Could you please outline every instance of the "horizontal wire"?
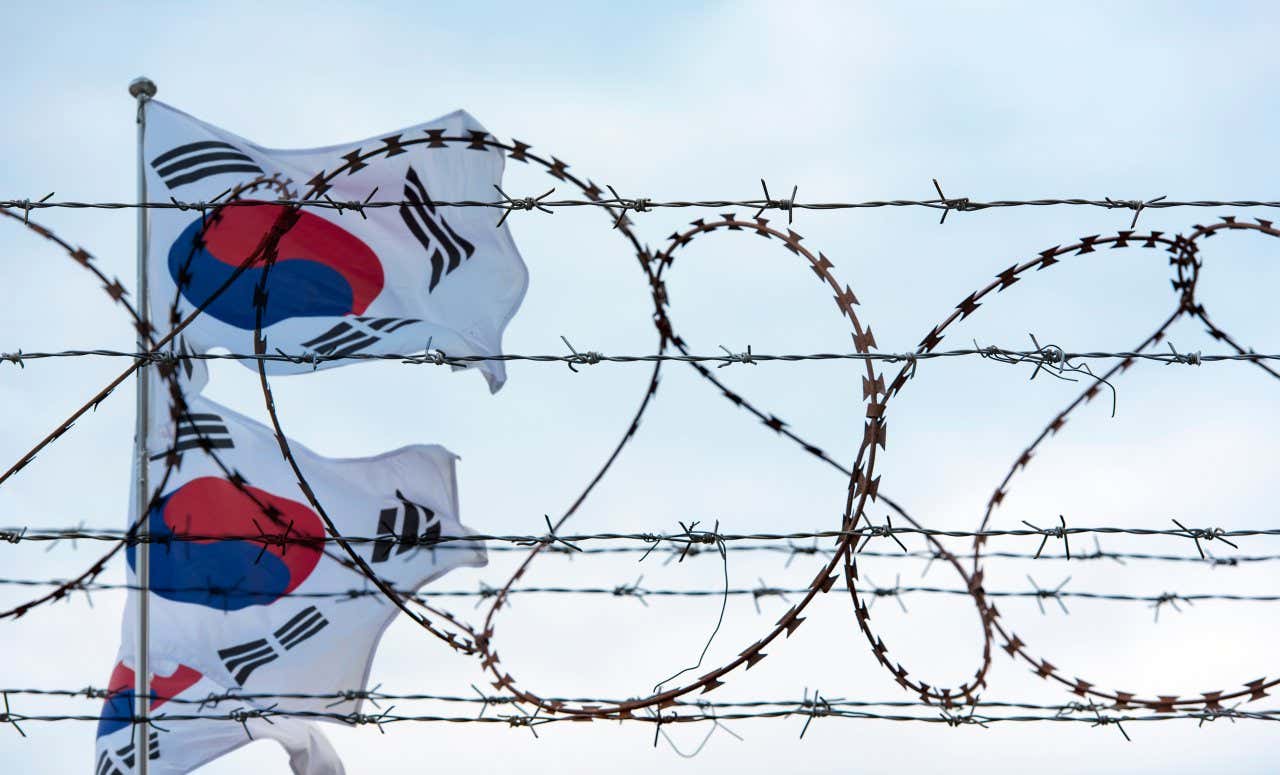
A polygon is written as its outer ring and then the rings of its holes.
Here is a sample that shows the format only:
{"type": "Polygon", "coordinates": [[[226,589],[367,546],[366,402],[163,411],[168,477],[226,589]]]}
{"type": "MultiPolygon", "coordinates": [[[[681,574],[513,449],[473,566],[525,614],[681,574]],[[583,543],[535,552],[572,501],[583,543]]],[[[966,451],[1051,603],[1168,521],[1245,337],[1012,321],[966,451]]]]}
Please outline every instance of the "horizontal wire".
{"type": "MultiPolygon", "coordinates": [[[[967,713],[955,713],[945,706],[916,700],[854,700],[826,697],[806,689],[802,700],[673,701],[666,706],[671,712],[620,716],[613,720],[647,721],[653,724],[711,722],[716,725],[726,720],[807,718],[801,738],[813,719],[829,717],[849,719],[942,723],[952,726],[1006,722],[1085,722],[1097,727],[1116,724],[1128,739],[1121,725],[1128,722],[1194,720],[1202,724],[1220,719],[1278,720],[1280,710],[1239,710],[1238,706],[1137,716],[1115,714],[1131,706],[1090,702],[1051,704],[1009,701],[975,701],[967,713]],[[1052,715],[994,715],[977,711],[1015,710],[1052,711],[1052,715]],[[928,716],[871,710],[875,708],[929,710],[928,716]]],[[[209,694],[205,698],[155,697],[175,704],[198,705],[200,711],[223,703],[298,699],[331,700],[330,706],[366,699],[382,712],[375,714],[280,710],[277,703],[265,708],[238,708],[222,714],[157,714],[148,719],[120,716],[111,718],[163,728],[158,722],[197,720],[229,721],[244,724],[251,720],[285,716],[326,719],[356,725],[408,722],[484,723],[531,727],[558,721],[583,721],[580,717],[528,714],[516,696],[488,696],[473,686],[476,696],[389,693],[377,690],[349,690],[329,693],[209,694]],[[378,701],[428,701],[481,707],[476,716],[391,713],[397,705],[383,711],[378,701]],[[483,715],[491,707],[513,706],[520,714],[483,715]]],[[[61,696],[70,698],[105,699],[111,695],[105,690],[90,687],[78,690],[42,689],[0,689],[8,708],[9,696],[61,696]]],[[[21,732],[19,721],[53,722],[100,719],[99,716],[64,714],[17,714],[10,712],[0,716],[0,723],[8,722],[21,732]]],[[[620,700],[593,698],[553,698],[551,702],[615,704],[620,700]]]]}
{"type": "MultiPolygon", "coordinates": [[[[693,712],[682,715],[675,711],[647,716],[635,715],[603,717],[599,720],[641,722],[660,725],[679,723],[718,722],[754,719],[781,719],[793,717],[828,718],[945,724],[949,726],[1044,722],[1087,723],[1093,726],[1183,720],[1209,722],[1222,718],[1237,720],[1280,721],[1280,709],[1251,711],[1224,708],[1219,710],[1179,711],[1146,715],[1103,715],[1099,708],[1092,717],[1062,714],[1022,715],[959,714],[940,709],[927,716],[832,707],[821,702],[809,701],[807,705],[769,710],[748,710],[726,713],[693,712]]],[[[593,718],[573,715],[550,716],[530,715],[463,716],[394,714],[390,709],[377,714],[347,713],[299,709],[288,710],[273,708],[241,708],[218,714],[184,714],[152,713],[148,717],[106,716],[109,720],[145,724],[160,729],[173,722],[220,721],[244,724],[253,719],[291,718],[328,720],[355,725],[375,725],[408,722],[503,724],[513,727],[533,727],[556,723],[580,723],[593,718]]],[[[16,725],[20,722],[100,722],[100,716],[85,714],[25,714],[11,712],[0,715],[0,724],[16,725]]]]}
{"type": "MultiPolygon", "coordinates": [[[[554,199],[524,196],[489,200],[430,200],[435,207],[480,208],[508,211],[539,209],[545,212],[557,209],[585,207],[640,212],[656,209],[713,209],[731,207],[755,209],[760,214],[766,211],[790,212],[797,210],[822,211],[891,208],[916,208],[964,212],[1021,207],[1089,207],[1111,210],[1120,209],[1138,212],[1145,209],[1198,208],[1280,208],[1280,200],[1240,199],[1208,199],[1172,200],[1162,197],[1142,199],[1058,197],[1031,199],[1007,199],[979,200],[967,197],[918,199],[881,199],[839,202],[807,202],[774,198],[732,199],[662,200],[645,197],[622,197],[579,199],[554,199]]],[[[42,201],[27,198],[0,200],[0,206],[28,212],[47,209],[160,210],[205,211],[227,207],[282,206],[360,212],[366,209],[397,208],[421,204],[410,200],[363,200],[341,201],[330,199],[238,199],[227,201],[183,201],[172,197],[167,201],[128,202],[96,201],[53,201],[48,196],[42,201]]]]}
{"type": "MultiPolygon", "coordinates": [[[[804,595],[809,588],[789,588],[763,584],[757,587],[704,588],[646,588],[636,583],[606,587],[580,587],[546,586],[516,587],[503,590],[483,584],[474,590],[451,589],[420,592],[397,590],[401,596],[426,600],[434,598],[490,598],[500,595],[554,594],[644,598],[651,597],[701,597],[750,596],[756,599],[773,596],[804,595]]],[[[1037,588],[1033,590],[981,590],[984,596],[990,598],[1023,598],[1050,599],[1067,598],[1164,604],[1174,602],[1227,601],[1250,602],[1280,602],[1280,594],[1250,595],[1227,593],[1179,593],[1165,592],[1158,595],[1140,595],[1037,588]]],[[[250,599],[259,597],[272,602],[279,597],[278,591],[230,586],[151,586],[144,589],[159,595],[217,591],[217,595],[250,599]]],[[[41,586],[67,586],[74,591],[144,591],[141,585],[102,582],[73,583],[64,579],[0,579],[0,586],[36,587],[41,586]]],[[[895,597],[908,594],[927,594],[970,597],[974,590],[915,585],[886,587],[872,583],[862,587],[862,593],[878,597],[895,597]]],[[[382,596],[377,589],[347,589],[330,591],[292,592],[291,597],[313,599],[351,599],[382,596]]]]}
{"type": "MultiPolygon", "coordinates": [[[[989,559],[1091,561],[1109,560],[1121,563],[1129,560],[1200,564],[1215,567],[1239,567],[1246,564],[1280,561],[1280,554],[1234,555],[1228,557],[1162,554],[1158,553],[1111,551],[1097,546],[1092,552],[1070,554],[1044,552],[1039,555],[1030,552],[984,551],[983,557],[989,559]]],[[[813,555],[829,556],[833,549],[816,546],[763,544],[742,544],[731,547],[734,553],[769,553],[786,555],[788,561],[798,556],[813,555]]],[[[641,546],[571,547],[557,545],[545,547],[544,551],[573,558],[578,556],[652,553],[652,549],[641,546]]],[[[948,559],[947,553],[935,550],[884,551],[865,549],[858,552],[860,557],[907,560],[923,560],[929,562],[948,559]]],[[[667,561],[682,555],[686,558],[710,556],[719,557],[713,550],[690,547],[686,552],[676,546],[665,550],[668,554],[667,561]]],[[[528,552],[527,546],[497,543],[485,547],[488,553],[528,552]]],[[[55,544],[63,539],[54,538],[50,543],[55,544]]],[[[459,548],[442,545],[439,549],[459,548]]],[[[74,547],[75,538],[68,538],[74,547]]]]}
{"type": "MultiPolygon", "coordinates": [[[[332,701],[334,705],[345,702],[368,701],[377,706],[377,702],[436,702],[447,704],[495,706],[510,705],[519,707],[523,700],[513,695],[487,695],[473,685],[474,695],[453,695],[411,692],[387,692],[380,689],[346,690],[318,693],[299,692],[257,693],[230,691],[221,694],[211,693],[202,698],[153,694],[153,701],[212,708],[224,702],[263,702],[283,700],[309,700],[332,701]]],[[[806,689],[802,699],[690,700],[673,699],[667,707],[703,709],[802,708],[827,707],[834,708],[898,708],[937,709],[939,704],[916,700],[856,700],[812,694],[806,689]]],[[[978,699],[965,707],[1053,711],[1055,715],[1126,709],[1115,704],[1091,702],[1043,703],[978,699]]],[[[113,696],[108,689],[92,686],[79,689],[0,688],[0,696],[62,697],[70,699],[99,700],[113,696]]],[[[619,698],[584,697],[549,697],[548,702],[610,704],[622,702],[619,698]]],[[[1266,714],[1280,711],[1254,711],[1266,714]]]]}
{"type": "MultiPolygon", "coordinates": [[[[212,693],[203,698],[153,694],[153,700],[182,704],[204,706],[233,701],[308,700],[335,700],[339,702],[367,701],[427,701],[454,704],[518,705],[522,701],[514,695],[486,695],[473,685],[474,695],[456,695],[410,692],[387,692],[380,689],[338,690],[327,692],[248,692],[230,691],[220,694],[212,693]]],[[[748,708],[778,706],[792,707],[815,703],[806,692],[805,699],[762,699],[731,701],[673,699],[670,706],[698,708],[748,708]]],[[[0,688],[0,696],[17,696],[81,698],[90,700],[107,698],[112,695],[108,689],[93,686],[78,689],[14,688],[0,688]]],[[[1073,702],[1064,704],[979,700],[973,706],[978,707],[1049,710],[1064,712],[1090,711],[1101,708],[1114,710],[1114,706],[1073,702]]],[[[832,707],[936,708],[937,705],[919,700],[855,700],[823,696],[820,701],[832,707]]],[[[622,702],[621,698],[583,697],[549,697],[552,702],[615,704],[622,702]]]]}
{"type": "MultiPolygon", "coordinates": [[[[341,540],[354,544],[380,543],[392,546],[415,546],[439,550],[454,542],[502,542],[525,546],[568,544],[590,541],[636,541],[652,544],[672,543],[680,546],[740,541],[789,541],[811,539],[867,538],[903,535],[962,538],[1024,537],[1029,536],[1056,538],[1084,534],[1176,537],[1203,540],[1243,537],[1280,536],[1280,528],[1237,529],[1207,528],[1070,527],[961,530],[875,525],[857,529],[778,533],[725,533],[697,530],[682,533],[622,532],[563,535],[558,534],[528,535],[467,534],[454,536],[424,537],[418,541],[388,536],[342,536],[341,540]]],[[[88,540],[110,542],[170,544],[183,542],[242,541],[268,545],[329,543],[340,539],[330,536],[302,536],[265,533],[251,534],[182,534],[137,536],[121,530],[16,528],[0,528],[0,543],[45,542],[67,540],[88,540]]]]}
{"type": "Polygon", "coordinates": [[[142,352],[107,349],[71,349],[43,352],[25,352],[21,350],[0,353],[0,360],[21,366],[30,361],[79,357],[125,358],[141,362],[167,364],[190,360],[224,360],[312,365],[346,361],[396,361],[404,364],[454,366],[485,362],[526,362],[580,365],[671,362],[720,365],[841,360],[898,363],[973,356],[1003,364],[1031,363],[1056,369],[1074,360],[1120,360],[1191,365],[1219,362],[1239,362],[1256,363],[1280,360],[1280,354],[1249,352],[1202,353],[1198,352],[1066,351],[1054,345],[1026,351],[989,346],[922,352],[872,352],[769,354],[748,351],[737,353],[727,350],[721,354],[693,354],[671,353],[610,355],[595,351],[572,352],[567,354],[511,354],[450,356],[439,350],[429,350],[424,353],[371,353],[323,354],[312,352],[292,354],[279,351],[275,353],[200,353],[142,352]]]}

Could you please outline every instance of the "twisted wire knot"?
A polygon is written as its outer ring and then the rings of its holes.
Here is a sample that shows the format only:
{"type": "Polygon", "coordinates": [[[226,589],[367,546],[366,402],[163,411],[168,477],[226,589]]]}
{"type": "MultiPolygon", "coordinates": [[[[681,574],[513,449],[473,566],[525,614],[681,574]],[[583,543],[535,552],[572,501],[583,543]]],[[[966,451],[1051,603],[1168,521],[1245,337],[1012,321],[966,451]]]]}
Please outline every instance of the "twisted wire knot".
{"type": "Polygon", "coordinates": [[[1200,543],[1201,538],[1208,541],[1217,539],[1237,550],[1239,546],[1226,537],[1226,531],[1220,527],[1202,528],[1188,528],[1176,519],[1171,519],[1176,526],[1189,537],[1194,540],[1202,560],[1207,559],[1206,554],[1200,543]]]}
{"type": "Polygon", "coordinates": [[[249,720],[257,718],[265,718],[269,711],[261,709],[238,708],[229,712],[228,716],[232,720],[244,724],[249,720]]]}
{"type": "Polygon", "coordinates": [[[1139,216],[1146,207],[1153,205],[1165,199],[1165,195],[1160,196],[1146,201],[1140,200],[1119,200],[1108,197],[1105,199],[1108,209],[1119,208],[1124,208],[1134,210],[1134,215],[1130,227],[1135,228],[1139,216]]]}
{"type": "Polygon", "coordinates": [[[740,353],[735,353],[722,345],[720,345],[720,349],[725,352],[724,362],[720,364],[717,368],[721,368],[738,363],[749,365],[757,365],[750,344],[745,351],[740,353]]]}
{"type": "Polygon", "coordinates": [[[354,712],[344,717],[344,720],[354,725],[360,725],[373,724],[378,726],[380,732],[386,734],[382,726],[384,722],[388,720],[387,716],[394,707],[394,705],[381,713],[376,715],[358,713],[354,712]]]}
{"type": "Polygon", "coordinates": [[[34,203],[29,199],[25,199],[12,202],[12,206],[24,211],[23,221],[25,225],[29,225],[29,216],[31,210],[48,201],[55,193],[51,192],[41,199],[34,203]]]}
{"type": "Polygon", "coordinates": [[[1044,361],[1050,364],[1063,364],[1066,360],[1065,351],[1060,346],[1054,345],[1047,345],[1040,349],[1040,354],[1044,361]]]}
{"type": "Polygon", "coordinates": [[[311,365],[314,372],[321,361],[321,356],[315,352],[309,352],[295,355],[286,353],[282,350],[276,347],[276,353],[284,360],[294,364],[311,365]]]}
{"type": "Polygon", "coordinates": [[[611,594],[616,597],[633,596],[640,600],[643,604],[645,592],[641,589],[640,585],[643,580],[642,574],[633,584],[621,584],[614,587],[611,594]]]}

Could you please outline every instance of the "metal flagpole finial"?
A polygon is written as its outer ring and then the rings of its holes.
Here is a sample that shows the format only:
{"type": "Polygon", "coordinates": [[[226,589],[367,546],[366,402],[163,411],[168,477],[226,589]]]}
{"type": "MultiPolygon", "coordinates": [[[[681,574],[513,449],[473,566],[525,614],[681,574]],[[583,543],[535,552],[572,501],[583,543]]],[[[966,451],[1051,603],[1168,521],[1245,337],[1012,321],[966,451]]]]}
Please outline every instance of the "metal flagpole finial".
{"type": "Polygon", "coordinates": [[[139,77],[130,82],[129,87],[129,93],[136,99],[150,99],[154,97],[157,92],[157,86],[153,81],[145,77],[139,77]]]}

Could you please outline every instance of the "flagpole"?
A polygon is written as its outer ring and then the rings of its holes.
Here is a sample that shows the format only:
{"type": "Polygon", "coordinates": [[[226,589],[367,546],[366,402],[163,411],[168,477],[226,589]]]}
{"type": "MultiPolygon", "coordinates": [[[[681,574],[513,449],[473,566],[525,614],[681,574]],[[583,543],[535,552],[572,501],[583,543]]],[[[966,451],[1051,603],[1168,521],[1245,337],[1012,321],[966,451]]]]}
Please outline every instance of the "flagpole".
{"type": "MultiPolygon", "coordinates": [[[[136,771],[139,775],[149,775],[149,709],[150,703],[149,614],[150,543],[142,539],[135,547],[138,606],[135,667],[135,717],[134,736],[136,771]]],[[[148,531],[147,513],[150,499],[148,476],[149,380],[150,373],[145,364],[137,370],[137,398],[135,440],[135,462],[137,469],[135,508],[139,538],[146,539],[148,531]]],[[[150,330],[148,275],[146,271],[149,209],[140,206],[137,210],[137,275],[135,305],[141,322],[138,333],[138,347],[141,352],[149,349],[148,334],[150,330]]],[[[137,181],[138,203],[146,204],[147,192],[144,162],[145,104],[156,94],[157,88],[153,81],[140,76],[129,84],[129,93],[137,101],[137,181]]]]}

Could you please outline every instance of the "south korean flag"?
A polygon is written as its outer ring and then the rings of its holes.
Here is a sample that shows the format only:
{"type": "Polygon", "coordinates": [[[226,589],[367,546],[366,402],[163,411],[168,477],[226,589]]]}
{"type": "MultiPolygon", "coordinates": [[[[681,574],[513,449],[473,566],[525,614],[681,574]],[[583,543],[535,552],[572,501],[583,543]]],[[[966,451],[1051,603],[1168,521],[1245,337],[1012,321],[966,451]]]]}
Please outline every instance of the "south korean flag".
{"type": "MultiPolygon", "coordinates": [[[[340,360],[273,362],[268,367],[273,374],[297,373],[353,363],[348,356],[421,352],[429,345],[452,356],[501,355],[503,332],[525,296],[527,269],[499,212],[489,208],[439,206],[438,201],[492,200],[505,168],[503,150],[486,145],[487,131],[465,111],[364,140],[316,149],[267,149],[157,101],[147,103],[144,157],[149,200],[189,203],[218,202],[222,207],[156,209],[151,212],[148,266],[153,311],[168,310],[178,300],[175,322],[214,298],[185,334],[197,353],[221,346],[235,352],[252,352],[260,305],[263,326],[271,351],[340,360]],[[267,275],[266,294],[256,292],[267,268],[262,256],[240,275],[235,274],[286,212],[280,199],[346,203],[365,201],[370,195],[402,204],[356,212],[307,207],[287,216],[293,223],[278,241],[277,259],[267,275]]],[[[505,382],[505,367],[499,360],[477,364],[494,392],[505,382]]]]}
{"type": "Polygon", "coordinates": [[[346,772],[340,758],[317,724],[284,715],[257,716],[253,713],[264,710],[264,703],[241,698],[193,668],[163,653],[152,653],[151,696],[147,714],[157,721],[147,727],[145,753],[139,752],[138,737],[133,721],[142,711],[136,705],[134,668],[131,654],[121,653],[110,677],[98,722],[93,767],[93,775],[131,775],[136,772],[139,758],[146,756],[152,775],[182,775],[255,740],[273,740],[286,749],[293,775],[342,775],[346,772]],[[183,717],[165,722],[164,715],[183,717]],[[237,712],[244,721],[235,721],[237,712]]]}
{"type": "MultiPolygon", "coordinates": [[[[221,684],[255,692],[329,692],[362,689],[381,633],[398,611],[358,572],[338,544],[326,541],[326,525],[299,486],[270,429],[200,394],[188,392],[171,422],[157,422],[150,435],[150,481],[164,484],[145,518],[150,536],[151,644],[221,684]]],[[[291,440],[290,447],[314,494],[342,535],[371,539],[351,546],[383,581],[408,594],[456,568],[485,566],[487,558],[481,542],[454,539],[477,533],[460,522],[454,454],[439,445],[414,445],[366,458],[326,458],[291,440]]],[[[132,654],[136,597],[129,597],[123,629],[124,651],[132,654]]],[[[125,549],[131,578],[136,564],[136,547],[125,549]]],[[[203,383],[197,376],[186,387],[203,383]]]]}
{"type": "MultiPolygon", "coordinates": [[[[361,711],[374,655],[382,634],[399,611],[350,562],[338,544],[325,541],[327,527],[300,487],[270,429],[198,393],[208,379],[203,362],[176,361],[165,374],[151,373],[153,423],[148,437],[150,481],[160,489],[144,518],[150,535],[150,641],[156,702],[165,696],[236,692],[252,695],[311,694],[316,698],[288,700],[290,710],[344,715],[361,711]],[[352,692],[345,700],[324,696],[352,692]]],[[[351,546],[386,584],[408,595],[455,569],[486,565],[484,545],[464,538],[477,532],[460,523],[454,454],[439,445],[413,445],[364,458],[327,458],[291,440],[290,447],[313,492],[342,535],[372,539],[351,546]]],[[[186,763],[156,772],[182,772],[202,761],[190,757],[228,751],[244,742],[241,725],[202,721],[167,724],[146,755],[186,763]]],[[[119,718],[101,724],[95,771],[99,775],[130,772],[129,761],[140,755],[119,718]]],[[[126,601],[118,669],[131,671],[112,678],[115,695],[132,686],[137,627],[137,595],[126,601]]],[[[290,748],[324,753],[307,725],[283,725],[275,718],[274,735],[290,748]]],[[[137,547],[126,547],[129,585],[136,586],[137,547]]],[[[312,775],[341,773],[340,768],[295,769],[312,775]]],[[[108,703],[102,713],[127,718],[129,714],[108,703]]],[[[170,704],[168,713],[190,712],[170,704]]]]}

